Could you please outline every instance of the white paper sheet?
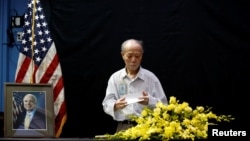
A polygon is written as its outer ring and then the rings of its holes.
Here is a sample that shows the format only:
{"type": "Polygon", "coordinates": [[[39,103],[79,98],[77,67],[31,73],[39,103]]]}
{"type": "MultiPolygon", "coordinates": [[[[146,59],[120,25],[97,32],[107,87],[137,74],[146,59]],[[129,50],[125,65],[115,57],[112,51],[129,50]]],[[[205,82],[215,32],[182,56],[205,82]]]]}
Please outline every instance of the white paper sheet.
{"type": "Polygon", "coordinates": [[[125,100],[126,98],[127,104],[130,104],[138,102],[143,100],[138,98],[143,95],[141,94],[143,93],[136,93],[134,94],[129,94],[125,95],[125,100]]]}

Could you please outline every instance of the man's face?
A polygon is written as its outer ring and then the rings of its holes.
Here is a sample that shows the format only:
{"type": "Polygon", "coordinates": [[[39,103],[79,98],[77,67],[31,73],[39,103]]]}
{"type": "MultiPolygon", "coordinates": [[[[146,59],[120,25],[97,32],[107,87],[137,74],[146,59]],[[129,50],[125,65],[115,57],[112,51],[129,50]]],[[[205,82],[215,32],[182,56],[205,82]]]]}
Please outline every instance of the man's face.
{"type": "Polygon", "coordinates": [[[127,69],[132,71],[136,71],[139,67],[140,66],[143,54],[143,53],[142,49],[140,45],[134,42],[130,43],[129,42],[126,46],[126,48],[122,53],[122,57],[125,63],[127,69]]]}
{"type": "Polygon", "coordinates": [[[36,105],[35,99],[30,95],[26,95],[23,100],[24,104],[24,108],[28,111],[30,111],[34,109],[36,105]]]}

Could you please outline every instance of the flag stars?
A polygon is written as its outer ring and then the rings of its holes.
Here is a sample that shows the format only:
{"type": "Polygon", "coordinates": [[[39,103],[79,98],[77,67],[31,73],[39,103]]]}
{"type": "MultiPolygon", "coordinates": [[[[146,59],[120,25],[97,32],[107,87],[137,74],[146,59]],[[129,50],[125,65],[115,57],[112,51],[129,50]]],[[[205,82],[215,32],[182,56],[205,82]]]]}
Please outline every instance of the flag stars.
{"type": "Polygon", "coordinates": [[[29,26],[30,24],[27,20],[25,23],[25,26],[29,26]]]}
{"type": "Polygon", "coordinates": [[[49,32],[48,29],[47,31],[46,29],[45,34],[47,34],[48,36],[49,32]]]}
{"type": "Polygon", "coordinates": [[[25,13],[24,18],[27,19],[28,15],[26,14],[25,13]]]}
{"type": "Polygon", "coordinates": [[[29,33],[30,35],[31,31],[30,28],[29,30],[28,28],[27,33],[29,33]]]}
{"type": "Polygon", "coordinates": [[[32,12],[29,12],[30,18],[32,16],[32,12]]]}
{"type": "Polygon", "coordinates": [[[38,32],[39,35],[43,35],[43,32],[42,31],[38,31],[38,32]]]}
{"type": "MultiPolygon", "coordinates": [[[[46,21],[44,13],[42,12],[43,8],[40,6],[36,6],[34,18],[35,18],[35,27],[33,27],[33,19],[32,21],[33,15],[33,7],[34,1],[33,1],[28,5],[32,8],[28,8],[29,12],[28,10],[25,14],[25,22],[24,33],[22,42],[23,46],[25,46],[27,47],[22,49],[25,50],[22,52],[29,56],[31,56],[30,50],[33,48],[32,50],[34,53],[35,54],[34,59],[37,64],[41,63],[45,54],[47,53],[48,49],[47,45],[50,45],[51,42],[53,42],[53,40],[51,37],[50,32],[48,28],[48,25],[46,21]]],[[[40,1],[36,0],[39,1],[36,3],[40,3],[40,1]]]]}
{"type": "Polygon", "coordinates": [[[48,25],[46,24],[48,23],[44,22],[42,23],[43,27],[46,27],[48,25]]]}
{"type": "Polygon", "coordinates": [[[39,24],[35,25],[39,28],[41,27],[41,24],[37,23],[39,24]]]}
{"type": "Polygon", "coordinates": [[[53,40],[49,37],[48,39],[47,37],[47,41],[50,42],[53,40]]]}
{"type": "Polygon", "coordinates": [[[22,48],[24,49],[24,52],[28,52],[29,48],[27,47],[22,48]]]}
{"type": "Polygon", "coordinates": [[[39,52],[38,48],[37,50],[36,48],[34,51],[35,54],[38,54],[39,52]]]}
{"type": "Polygon", "coordinates": [[[32,2],[27,5],[29,6],[27,7],[32,8],[32,3],[34,2],[32,2]]]}
{"type": "Polygon", "coordinates": [[[37,10],[40,11],[43,9],[40,7],[38,7],[37,10]]]}
{"type": "Polygon", "coordinates": [[[41,60],[41,58],[40,57],[36,57],[36,62],[40,62],[41,60]]]}
{"type": "Polygon", "coordinates": [[[34,40],[34,46],[38,45],[37,44],[36,40],[35,42],[34,40]]]}
{"type": "Polygon", "coordinates": [[[47,48],[46,47],[42,47],[42,51],[46,52],[47,50],[47,48]]]}
{"type": "Polygon", "coordinates": [[[31,37],[29,37],[29,41],[32,41],[33,38],[31,37]]]}
{"type": "Polygon", "coordinates": [[[41,44],[44,44],[45,42],[44,38],[43,40],[42,38],[40,41],[41,44]]]}
{"type": "Polygon", "coordinates": [[[22,40],[22,44],[26,44],[27,41],[24,39],[22,40]]]}
{"type": "Polygon", "coordinates": [[[40,19],[44,20],[43,19],[46,17],[44,15],[40,15],[40,19]]]}
{"type": "Polygon", "coordinates": [[[35,18],[37,20],[40,18],[36,15],[35,18]]]}
{"type": "Polygon", "coordinates": [[[40,3],[40,0],[37,0],[36,4],[37,2],[37,4],[40,3]]]}

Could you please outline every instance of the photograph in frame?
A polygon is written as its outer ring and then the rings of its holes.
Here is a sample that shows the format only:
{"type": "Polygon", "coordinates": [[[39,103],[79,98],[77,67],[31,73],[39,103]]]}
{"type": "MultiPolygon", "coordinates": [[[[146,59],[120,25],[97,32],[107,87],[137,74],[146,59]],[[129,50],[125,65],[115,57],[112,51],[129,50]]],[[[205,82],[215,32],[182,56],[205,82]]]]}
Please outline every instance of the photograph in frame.
{"type": "Polygon", "coordinates": [[[4,136],[7,137],[54,137],[54,119],[53,88],[52,84],[37,84],[15,83],[5,83],[4,90],[5,98],[4,125],[4,136]]]}

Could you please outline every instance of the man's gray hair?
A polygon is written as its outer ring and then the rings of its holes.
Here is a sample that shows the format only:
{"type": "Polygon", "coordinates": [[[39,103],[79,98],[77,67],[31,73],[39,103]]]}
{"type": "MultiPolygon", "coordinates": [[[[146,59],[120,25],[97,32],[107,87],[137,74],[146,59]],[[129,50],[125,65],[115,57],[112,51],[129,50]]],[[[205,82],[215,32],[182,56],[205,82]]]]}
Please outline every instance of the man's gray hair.
{"type": "Polygon", "coordinates": [[[141,40],[131,39],[127,39],[129,40],[124,41],[121,46],[121,52],[123,52],[125,48],[127,43],[131,41],[135,41],[137,43],[141,45],[142,49],[143,52],[144,50],[143,45],[143,41],[141,40]]]}

